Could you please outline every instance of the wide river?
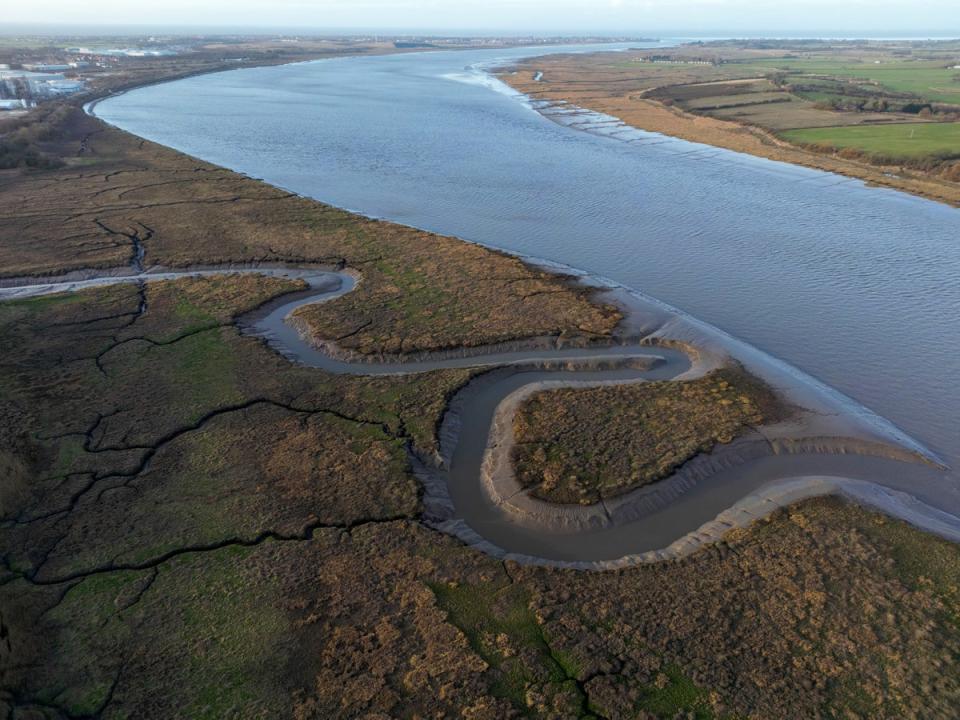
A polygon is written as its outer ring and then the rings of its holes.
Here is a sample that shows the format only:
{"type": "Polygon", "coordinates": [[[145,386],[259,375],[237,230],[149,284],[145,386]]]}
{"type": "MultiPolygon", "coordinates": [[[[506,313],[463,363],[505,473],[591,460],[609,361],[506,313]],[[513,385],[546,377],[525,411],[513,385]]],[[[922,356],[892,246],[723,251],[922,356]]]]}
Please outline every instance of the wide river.
{"type": "MultiPolygon", "coordinates": [[[[554,123],[484,73],[482,67],[545,52],[543,48],[425,53],[342,59],[206,75],[140,89],[99,103],[97,115],[133,133],[336,206],[574,266],[614,280],[680,308],[813,375],[898,425],[956,468],[960,466],[960,210],[838,176],[657,136],[627,135],[631,142],[554,123]]],[[[921,489],[918,497],[960,512],[960,481],[950,472],[939,487],[921,489]]]]}

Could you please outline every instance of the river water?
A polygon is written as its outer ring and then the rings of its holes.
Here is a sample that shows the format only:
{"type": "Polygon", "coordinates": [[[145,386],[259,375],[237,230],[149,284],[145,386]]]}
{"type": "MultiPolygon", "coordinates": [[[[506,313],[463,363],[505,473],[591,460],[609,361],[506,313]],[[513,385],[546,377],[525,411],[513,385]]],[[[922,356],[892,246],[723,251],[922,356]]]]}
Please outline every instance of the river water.
{"type": "MultiPolygon", "coordinates": [[[[136,134],[336,206],[574,266],[614,280],[680,308],[813,375],[898,425],[955,467],[960,466],[960,210],[825,173],[652,135],[626,134],[628,141],[565,126],[545,117],[483,72],[484,67],[545,51],[541,48],[427,53],[342,59],[208,75],[140,89],[98,104],[97,115],[136,134]]],[[[944,476],[942,487],[921,491],[940,506],[960,511],[960,487],[953,473],[944,476]]]]}

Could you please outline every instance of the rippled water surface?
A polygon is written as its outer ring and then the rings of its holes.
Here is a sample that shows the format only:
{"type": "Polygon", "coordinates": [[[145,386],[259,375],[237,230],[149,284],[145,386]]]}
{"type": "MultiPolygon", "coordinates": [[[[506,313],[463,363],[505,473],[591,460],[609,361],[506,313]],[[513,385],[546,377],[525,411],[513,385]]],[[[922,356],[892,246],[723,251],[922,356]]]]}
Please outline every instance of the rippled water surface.
{"type": "MultiPolygon", "coordinates": [[[[688,143],[651,137],[629,142],[572,129],[545,118],[520,99],[495,87],[477,66],[543,50],[445,52],[336,60],[202,76],[138,90],[98,104],[97,115],[137,134],[334,205],[572,265],[618,281],[681,308],[814,375],[899,425],[956,466],[960,466],[960,210],[888,190],[867,188],[857,181],[688,143]]],[[[960,509],[960,493],[953,475],[945,477],[939,504],[960,509]]]]}

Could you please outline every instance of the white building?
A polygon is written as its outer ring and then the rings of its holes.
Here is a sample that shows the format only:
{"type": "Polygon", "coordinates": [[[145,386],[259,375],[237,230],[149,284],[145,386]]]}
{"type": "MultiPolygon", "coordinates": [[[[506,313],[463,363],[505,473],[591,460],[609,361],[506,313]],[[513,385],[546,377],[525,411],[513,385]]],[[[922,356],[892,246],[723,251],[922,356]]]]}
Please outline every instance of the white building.
{"type": "Polygon", "coordinates": [[[83,81],[78,80],[64,79],[62,80],[50,80],[45,83],[45,89],[50,93],[57,95],[65,95],[83,91],[85,86],[83,81]]]}
{"type": "Polygon", "coordinates": [[[170,49],[112,48],[103,48],[73,47],[66,49],[66,52],[73,54],[96,56],[121,57],[159,57],[177,55],[177,51],[170,49]]]}
{"type": "Polygon", "coordinates": [[[43,99],[76,93],[85,89],[85,83],[81,80],[68,79],[61,73],[44,73],[20,70],[0,70],[0,94],[13,99],[43,99]]]}

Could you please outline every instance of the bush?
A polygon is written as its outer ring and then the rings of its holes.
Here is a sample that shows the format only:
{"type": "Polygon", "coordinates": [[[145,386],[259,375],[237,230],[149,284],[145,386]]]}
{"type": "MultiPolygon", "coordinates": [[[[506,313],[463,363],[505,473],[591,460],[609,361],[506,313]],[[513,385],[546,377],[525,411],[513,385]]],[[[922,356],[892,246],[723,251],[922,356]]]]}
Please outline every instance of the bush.
{"type": "Polygon", "coordinates": [[[66,124],[74,112],[80,112],[77,108],[65,105],[50,105],[37,108],[27,115],[0,126],[3,132],[0,136],[0,169],[26,168],[35,169],[47,169],[61,167],[66,163],[60,158],[45,151],[39,144],[55,141],[62,138],[66,124]]]}
{"type": "Polygon", "coordinates": [[[34,146],[22,141],[2,139],[0,143],[0,169],[28,168],[35,169],[48,169],[62,167],[65,163],[60,158],[44,153],[34,146]]]}
{"type": "Polygon", "coordinates": [[[960,162],[953,162],[945,167],[945,168],[941,174],[944,179],[953,182],[960,182],[960,162]]]}

